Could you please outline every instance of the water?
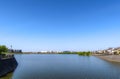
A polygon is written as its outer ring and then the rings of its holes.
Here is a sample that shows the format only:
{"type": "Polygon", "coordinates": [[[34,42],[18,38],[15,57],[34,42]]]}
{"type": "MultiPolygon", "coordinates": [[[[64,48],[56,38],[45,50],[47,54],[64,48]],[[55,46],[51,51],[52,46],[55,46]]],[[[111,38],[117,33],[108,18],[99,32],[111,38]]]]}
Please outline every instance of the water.
{"type": "MultiPolygon", "coordinates": [[[[9,77],[9,78],[16,79],[120,79],[120,64],[118,63],[113,63],[105,61],[93,56],[88,57],[75,55],[70,55],[52,54],[23,54],[19,55],[15,55],[16,59],[19,64],[15,71],[9,77]]],[[[8,79],[8,75],[7,78],[1,78],[4,79],[8,79]]]]}

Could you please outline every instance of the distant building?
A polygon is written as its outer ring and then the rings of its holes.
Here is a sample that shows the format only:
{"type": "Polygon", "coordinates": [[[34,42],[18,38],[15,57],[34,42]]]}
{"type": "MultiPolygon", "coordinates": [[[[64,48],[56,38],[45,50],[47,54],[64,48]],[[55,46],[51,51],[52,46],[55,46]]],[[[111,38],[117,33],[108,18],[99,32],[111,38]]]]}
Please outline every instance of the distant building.
{"type": "Polygon", "coordinates": [[[115,50],[113,49],[115,48],[109,48],[106,50],[106,54],[111,55],[113,55],[115,50]]]}
{"type": "Polygon", "coordinates": [[[22,50],[14,49],[8,49],[8,52],[13,53],[22,53],[22,50]]]}

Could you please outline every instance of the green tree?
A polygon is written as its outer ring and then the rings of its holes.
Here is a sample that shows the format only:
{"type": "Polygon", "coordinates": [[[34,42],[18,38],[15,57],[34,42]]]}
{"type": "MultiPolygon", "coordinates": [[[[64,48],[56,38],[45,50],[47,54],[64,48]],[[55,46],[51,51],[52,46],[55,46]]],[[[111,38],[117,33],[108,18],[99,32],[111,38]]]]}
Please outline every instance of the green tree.
{"type": "Polygon", "coordinates": [[[7,52],[8,50],[8,48],[4,45],[0,45],[0,54],[3,52],[7,52]]]}

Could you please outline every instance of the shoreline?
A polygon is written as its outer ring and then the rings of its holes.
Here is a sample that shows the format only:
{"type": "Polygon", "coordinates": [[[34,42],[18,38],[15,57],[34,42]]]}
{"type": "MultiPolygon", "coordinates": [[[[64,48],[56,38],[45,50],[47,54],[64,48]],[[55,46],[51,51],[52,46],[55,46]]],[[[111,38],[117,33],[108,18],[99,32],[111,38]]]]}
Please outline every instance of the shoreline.
{"type": "Polygon", "coordinates": [[[103,60],[105,60],[111,62],[116,62],[120,63],[120,55],[92,55],[103,60]]]}

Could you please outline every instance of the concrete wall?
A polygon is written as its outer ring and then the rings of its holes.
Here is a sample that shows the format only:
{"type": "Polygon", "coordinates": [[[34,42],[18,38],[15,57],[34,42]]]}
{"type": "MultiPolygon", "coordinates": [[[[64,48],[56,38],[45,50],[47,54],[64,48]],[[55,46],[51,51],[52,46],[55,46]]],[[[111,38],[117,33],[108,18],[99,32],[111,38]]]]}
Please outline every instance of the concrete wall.
{"type": "Polygon", "coordinates": [[[0,77],[6,75],[6,74],[15,70],[18,64],[15,58],[13,56],[12,58],[6,59],[0,59],[0,77]]]}

